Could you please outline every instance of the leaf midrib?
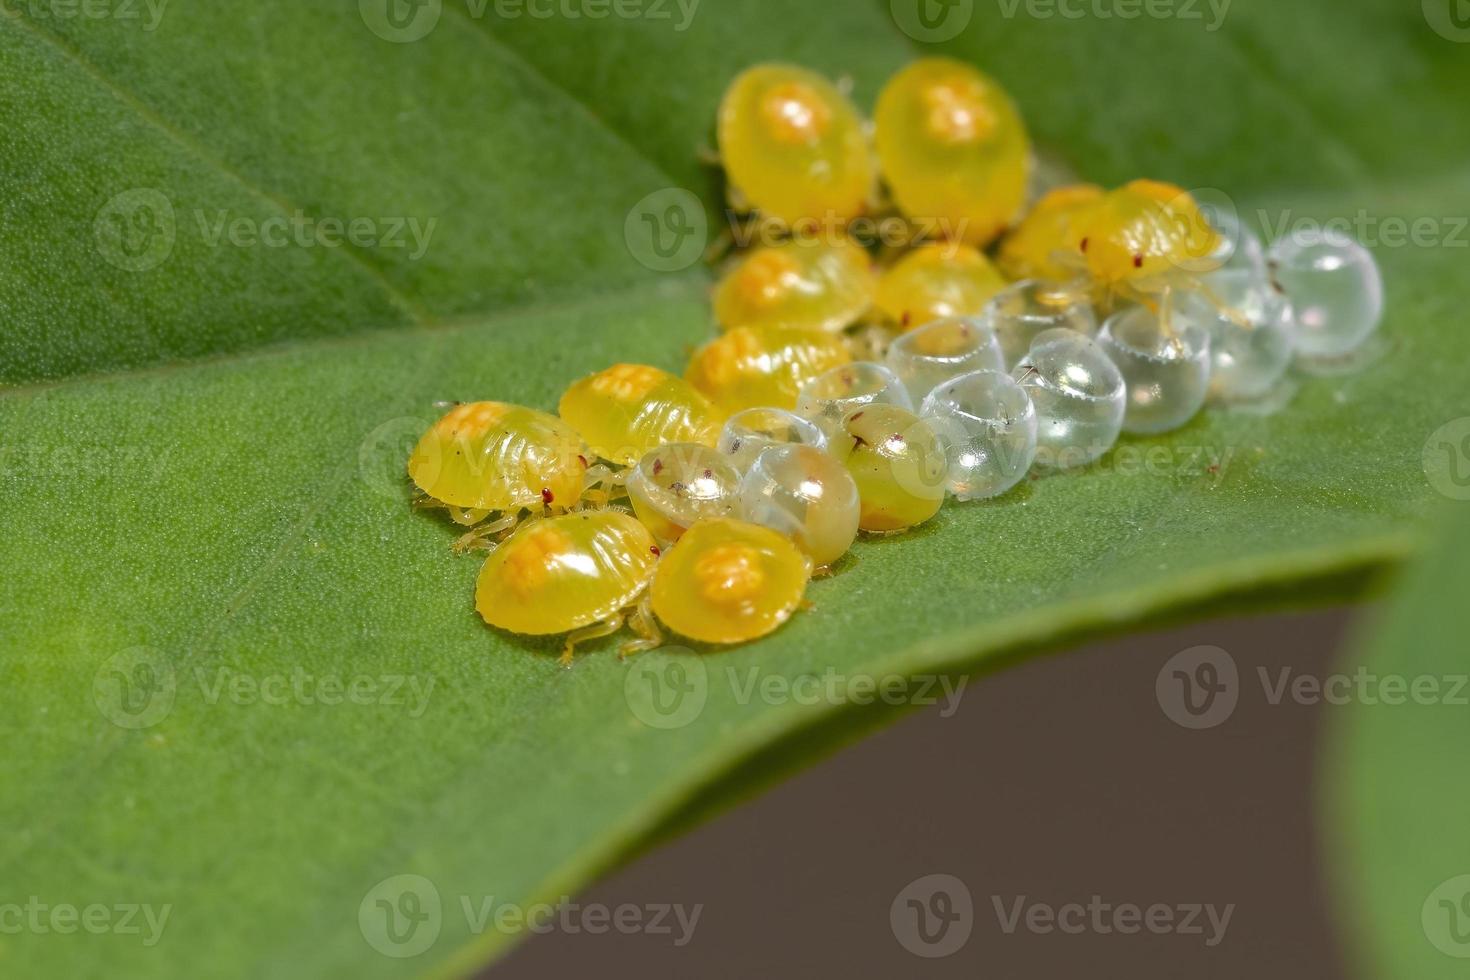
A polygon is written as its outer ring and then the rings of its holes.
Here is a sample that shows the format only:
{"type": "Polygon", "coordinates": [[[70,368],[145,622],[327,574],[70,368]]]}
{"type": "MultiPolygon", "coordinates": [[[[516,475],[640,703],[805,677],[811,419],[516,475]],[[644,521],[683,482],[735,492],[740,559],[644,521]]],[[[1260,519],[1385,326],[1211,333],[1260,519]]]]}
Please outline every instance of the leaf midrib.
{"type": "MultiPolygon", "coordinates": [[[[207,145],[180,128],[139,96],[105,73],[80,50],[63,36],[39,24],[23,14],[13,18],[34,36],[50,46],[81,72],[124,104],[144,122],[183,150],[203,163],[207,169],[235,183],[248,193],[286,215],[307,210],[278,192],[273,192],[257,184],[219,155],[211,153],[207,145]]],[[[429,314],[415,300],[398,289],[386,276],[381,266],[373,262],[354,244],[348,241],[344,249],[334,250],[369,275],[382,290],[389,301],[415,325],[423,325],[429,322],[429,314]]]]}

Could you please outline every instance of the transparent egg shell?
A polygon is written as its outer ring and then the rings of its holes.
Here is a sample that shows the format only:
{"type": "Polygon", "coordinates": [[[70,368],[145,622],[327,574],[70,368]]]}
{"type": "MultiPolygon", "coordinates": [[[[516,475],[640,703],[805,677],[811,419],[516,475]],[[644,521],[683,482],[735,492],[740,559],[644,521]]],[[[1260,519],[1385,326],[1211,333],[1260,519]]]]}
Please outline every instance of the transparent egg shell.
{"type": "Polygon", "coordinates": [[[1007,286],[1006,281],[982,253],[970,246],[957,243],[934,243],[921,246],[908,253],[882,275],[878,282],[877,303],[883,314],[903,330],[913,329],[945,317],[972,316],[981,313],[987,301],[1007,286]]]}
{"type": "Polygon", "coordinates": [[[826,436],[816,424],[787,410],[765,407],[757,407],[737,413],[726,422],[717,446],[718,453],[738,472],[745,474],[763,451],[774,446],[789,445],[809,446],[823,451],[827,444],[826,436]]]}
{"type": "Polygon", "coordinates": [[[954,378],[934,390],[925,401],[920,415],[931,424],[946,450],[949,464],[947,488],[960,501],[994,498],[1007,492],[1024,479],[1036,458],[1038,423],[1035,407],[1025,389],[1007,374],[987,369],[954,378]]]}
{"type": "Polygon", "coordinates": [[[702,519],[727,516],[736,509],[740,475],[716,450],[697,444],[675,443],[650,451],[628,473],[625,485],[635,513],[663,547],[679,539],[689,526],[702,519]]]}
{"type": "Polygon", "coordinates": [[[858,533],[861,510],[859,489],[845,466],[831,455],[813,446],[786,445],[772,447],[763,451],[742,480],[739,493],[740,515],[744,520],[770,528],[792,539],[820,568],[832,565],[849,550],[858,533]]]}
{"type": "Polygon", "coordinates": [[[651,580],[657,560],[656,545],[649,531],[632,516],[616,511],[586,511],[526,523],[490,554],[479,575],[476,593],[476,609],[489,625],[523,635],[550,635],[564,633],[607,620],[634,603],[651,580]]]}
{"type": "Polygon", "coordinates": [[[1018,365],[1016,375],[1035,405],[1038,423],[1037,466],[1061,470],[1095,462],[1117,443],[1127,405],[1126,387],[1122,374],[1094,340],[1074,331],[1058,329],[1037,336],[1027,357],[1018,365]]]}
{"type": "Polygon", "coordinates": [[[747,326],[730,330],[701,347],[692,358],[686,372],[686,380],[712,401],[719,411],[728,414],[759,406],[793,409],[805,383],[832,369],[850,363],[851,356],[842,336],[819,331],[747,326]]]}
{"type": "Polygon", "coordinates": [[[952,378],[978,370],[1004,370],[1007,365],[994,332],[983,317],[941,319],[898,336],[889,347],[886,358],[887,365],[903,383],[915,405],[920,404],[935,387],[952,378]]]}
{"type": "Polygon", "coordinates": [[[1175,301],[1181,312],[1207,325],[1211,335],[1211,398],[1224,402],[1259,400],[1274,391],[1289,369],[1295,348],[1296,327],[1291,305],[1286,296],[1265,279],[1259,279],[1245,268],[1228,268],[1209,277],[1207,286],[1213,296],[1208,298],[1193,292],[1180,292],[1175,301]]]}
{"type": "Polygon", "coordinates": [[[1285,291],[1295,311],[1298,353],[1309,358],[1335,358],[1348,355],[1363,345],[1379,328],[1385,310],[1384,281],[1372,253],[1348,236],[1331,230],[1309,229],[1293,233],[1273,243],[1267,255],[1271,273],[1285,291]]]}
{"type": "Polygon", "coordinates": [[[1206,215],[1219,237],[1218,245],[1201,273],[1206,282],[1212,282],[1218,274],[1227,277],[1247,275],[1257,280],[1266,280],[1268,273],[1264,247],[1259,237],[1242,223],[1237,213],[1232,210],[1220,210],[1206,215]]]}
{"type": "Polygon", "coordinates": [[[559,412],[562,419],[578,432],[597,456],[623,466],[631,465],[652,449],[672,442],[693,442],[714,447],[724,420],[714,405],[687,382],[664,371],[646,365],[619,364],[575,382],[560,399],[559,412]]]}
{"type": "Polygon", "coordinates": [[[840,431],[832,437],[830,452],[847,468],[858,488],[861,502],[859,526],[863,531],[885,533],[904,530],[924,523],[937,514],[944,501],[949,468],[944,449],[932,427],[908,409],[886,404],[874,404],[849,412],[840,431]]]}
{"type": "Polygon", "coordinates": [[[847,238],[829,242],[799,238],[757,248],[736,263],[717,285],[713,301],[716,318],[725,330],[745,326],[820,330],[840,332],[869,312],[875,299],[876,281],[869,253],[847,238]]]}
{"type": "Polygon", "coordinates": [[[1175,308],[1166,319],[1139,305],[1116,314],[1105,323],[1097,341],[1122,374],[1127,388],[1127,406],[1122,428],[1125,432],[1148,435],[1170,432],[1187,424],[1201,410],[1208,395],[1211,360],[1210,335],[1206,324],[1175,308]]]}
{"type": "Polygon", "coordinates": [[[749,641],[771,633],[788,620],[802,602],[813,564],[790,539],[768,528],[733,519],[718,519],[698,522],[661,558],[650,589],[652,611],[663,624],[679,635],[702,643],[727,644],[749,641]]]}
{"type": "Polygon", "coordinates": [[[912,410],[913,402],[901,380],[886,366],[870,362],[856,362],[824,373],[804,386],[796,407],[796,414],[811,421],[821,429],[830,442],[834,434],[840,430],[844,419],[854,409],[873,404],[889,404],[912,410]]]}
{"type": "Polygon", "coordinates": [[[846,222],[864,213],[875,194],[876,168],[862,118],[846,97],[824,77],[801,67],[779,64],[761,64],[748,69],[733,81],[724,95],[718,118],[718,147],[736,197],[751,207],[789,226],[804,218],[846,222]]]}
{"type": "Polygon", "coordinates": [[[519,406],[495,402],[477,402],[457,406],[440,419],[419,441],[409,460],[408,472],[415,485],[433,500],[454,507],[490,511],[515,511],[549,504],[569,508],[580,499],[591,452],[571,426],[552,415],[519,406]]]}
{"type": "Polygon", "coordinates": [[[875,112],[876,144],[883,172],[899,208],[913,220],[948,222],[947,235],[983,248],[1020,216],[1028,186],[1032,160],[1029,136],[1014,102],[998,83],[970,65],[950,58],[934,57],[917,60],[894,76],[880,94],[875,112]]]}
{"type": "Polygon", "coordinates": [[[982,319],[992,328],[1001,348],[1006,369],[1014,368],[1028,353],[1035,338],[1048,330],[1069,329],[1087,336],[1095,335],[1099,327],[1089,296],[1066,285],[1041,280],[1024,280],[1013,284],[990,300],[982,319]]]}
{"type": "Polygon", "coordinates": [[[1004,274],[1012,280],[1039,279],[1059,283],[1069,282],[1083,272],[1086,264],[1080,246],[1083,235],[1080,229],[1088,214],[1103,198],[1104,190],[1096,185],[1083,184],[1058,187],[1044,195],[1019,225],[1003,239],[996,262],[1004,274]]]}

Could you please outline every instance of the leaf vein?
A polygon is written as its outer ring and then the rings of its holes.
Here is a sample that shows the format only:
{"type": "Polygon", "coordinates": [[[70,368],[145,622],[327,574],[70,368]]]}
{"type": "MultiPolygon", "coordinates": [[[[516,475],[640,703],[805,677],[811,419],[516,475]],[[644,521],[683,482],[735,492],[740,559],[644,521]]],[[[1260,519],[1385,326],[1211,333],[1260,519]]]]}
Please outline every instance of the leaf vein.
{"type": "MultiPolygon", "coordinates": [[[[48,44],[102,88],[111,94],[145,122],[178,146],[220,175],[233,181],[250,194],[286,215],[307,210],[279,194],[258,185],[198,139],[185,131],[106,73],[65,37],[33,21],[29,15],[21,14],[10,21],[22,25],[37,38],[48,44]]],[[[424,308],[390,281],[381,267],[368,259],[365,254],[349,241],[346,248],[336,250],[366,273],[384,293],[389,301],[416,326],[427,326],[432,319],[424,308]]]]}

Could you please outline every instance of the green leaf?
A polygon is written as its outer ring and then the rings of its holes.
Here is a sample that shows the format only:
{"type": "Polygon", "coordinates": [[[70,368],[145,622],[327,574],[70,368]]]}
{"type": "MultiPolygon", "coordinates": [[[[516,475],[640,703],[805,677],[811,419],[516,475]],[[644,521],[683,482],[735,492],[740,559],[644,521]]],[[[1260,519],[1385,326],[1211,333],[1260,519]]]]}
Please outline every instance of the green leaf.
{"type": "Polygon", "coordinates": [[[426,38],[397,44],[373,34],[351,0],[263,0],[252,5],[168,4],[160,21],[21,15],[0,19],[1,241],[0,410],[0,681],[0,723],[11,747],[0,770],[0,902],[169,908],[160,939],[121,930],[0,932],[0,966],[42,976],[393,976],[466,972],[504,949],[516,933],[474,928],[459,903],[555,901],[639,847],[891,715],[889,710],[743,693],[750,677],[883,677],[981,670],[1047,646],[1222,606],[1279,604],[1339,593],[1414,550],[1433,498],[1419,459],[1431,432],[1469,411],[1464,251],[1451,246],[1452,218],[1470,212],[1461,95],[1470,79],[1469,49],[1438,36],[1409,4],[1236,2],[1222,31],[1191,21],[1004,18],[980,3],[968,31],[942,48],[988,67],[1016,93],[1050,160],[1102,182],[1148,175],[1222,189],[1269,220],[1355,216],[1439,222],[1437,244],[1377,248],[1392,298],[1382,346],[1356,374],[1298,379],[1293,399],[1273,414],[1214,411],[1170,438],[1128,442],[1101,467],[1037,481],[995,504],[951,507],[920,533],[859,546],[853,568],[812,588],[815,608],[766,641],[708,657],[655,655],[625,666],[605,644],[562,672],[548,646],[487,631],[472,611],[475,561],[450,554],[451,529],[409,509],[395,480],[411,439],[441,400],[493,397],[549,408],[569,380],[619,359],[676,367],[709,328],[706,273],[657,274],[636,260],[624,227],[638,201],[675,185],[712,195],[712,174],[698,163],[723,85],[747,63],[779,57],[850,75],[865,105],[891,71],[923,49],[893,26],[886,4],[701,4],[686,31],[674,20],[509,17],[451,0],[426,38]],[[368,943],[398,874],[430,880],[442,902],[435,942],[413,959],[384,955],[368,943]],[[436,223],[424,249],[297,240],[294,225],[324,220],[436,223]],[[642,686],[672,666],[705,683],[703,706],[676,729],[651,727],[642,686]],[[216,228],[265,228],[272,218],[292,229],[285,247],[255,246],[216,228]],[[321,703],[319,682],[359,683],[348,703],[321,703]]]}
{"type": "MultiPolygon", "coordinates": [[[[1463,765],[1470,738],[1470,672],[1464,651],[1469,620],[1464,603],[1470,580],[1470,504],[1460,503],[1432,554],[1412,569],[1401,593],[1341,672],[1352,684],[1339,690],[1347,702],[1332,709],[1324,802],[1333,859],[1329,864],[1347,937],[1365,978],[1463,978],[1470,953],[1470,846],[1463,831],[1470,798],[1463,765]]],[[[1460,500],[1470,500],[1470,457],[1462,440],[1470,438],[1470,420],[1465,420],[1452,440],[1440,444],[1459,469],[1460,500]]]]}

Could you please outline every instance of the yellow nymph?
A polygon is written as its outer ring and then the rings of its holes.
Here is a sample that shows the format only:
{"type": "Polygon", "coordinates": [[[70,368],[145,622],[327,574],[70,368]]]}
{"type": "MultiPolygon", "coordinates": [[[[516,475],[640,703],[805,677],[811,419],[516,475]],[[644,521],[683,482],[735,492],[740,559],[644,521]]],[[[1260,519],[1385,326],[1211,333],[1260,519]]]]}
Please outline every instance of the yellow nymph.
{"type": "Polygon", "coordinates": [[[686,372],[686,379],[727,415],[755,407],[794,408],[803,386],[812,379],[835,367],[848,364],[852,358],[842,336],[819,331],[747,326],[729,331],[700,348],[693,357],[686,372]]]}
{"type": "Polygon", "coordinates": [[[679,635],[702,643],[729,644],[753,640],[777,630],[802,603],[813,564],[789,539],[770,529],[730,518],[701,521],[690,528],[661,561],[650,590],[651,608],[660,622],[679,635]]]}
{"type": "Polygon", "coordinates": [[[829,81],[808,69],[784,64],[761,64],[744,71],[728,87],[719,110],[718,135],[720,154],[729,176],[733,203],[790,227],[803,219],[845,223],[866,212],[874,195],[876,169],[861,117],[847,98],[829,81]]]}
{"type": "Polygon", "coordinates": [[[883,313],[902,330],[914,329],[936,320],[950,317],[979,315],[987,301],[1007,286],[1007,282],[984,255],[975,248],[959,243],[935,243],[919,247],[902,258],[883,275],[878,284],[878,304],[883,313]]]}
{"type": "Polygon", "coordinates": [[[455,406],[422,436],[410,458],[407,471],[416,488],[433,504],[447,508],[458,523],[475,524],[497,511],[513,517],[523,510],[547,507],[566,510],[581,499],[591,453],[575,430],[559,418],[533,409],[497,402],[476,402],[455,406]]]}
{"type": "Polygon", "coordinates": [[[1111,192],[1087,212],[1074,231],[1080,235],[1076,247],[1085,260],[1086,271],[1094,285],[1115,295],[1158,291],[1163,284],[1209,271],[1221,240],[1191,194],[1175,185],[1149,180],[1137,180],[1111,192]]]}
{"type": "Polygon", "coordinates": [[[721,280],[714,294],[715,317],[725,330],[745,326],[801,328],[841,332],[869,311],[874,301],[875,281],[869,254],[850,239],[840,238],[830,243],[805,239],[789,239],[781,243],[759,247],[740,259],[721,280]]]}
{"type": "Polygon", "coordinates": [[[476,609],[489,625],[517,634],[537,636],[569,634],[563,653],[563,662],[568,664],[578,642],[611,634],[621,627],[627,610],[635,605],[652,578],[659,551],[649,531],[633,517],[617,510],[583,512],[526,523],[490,555],[480,572],[476,593],[476,609]]]}
{"type": "Polygon", "coordinates": [[[918,60],[894,76],[882,91],[876,109],[876,143],[882,170],[897,205],[909,218],[922,223],[943,223],[945,236],[983,247],[995,239],[1021,215],[1033,161],[1030,140],[1016,104],[997,82],[968,64],[948,58],[937,57],[918,60]]]}
{"type": "Polygon", "coordinates": [[[1016,229],[1001,242],[997,262],[1004,274],[1013,280],[1038,279],[1056,282],[1067,282],[1077,278],[1084,268],[1079,244],[1084,234],[1081,228],[1104,197],[1104,190],[1094,184],[1061,186],[1044,195],[1016,229]]]}
{"type": "Polygon", "coordinates": [[[623,466],[631,465],[652,449],[672,442],[691,442],[714,447],[724,419],[708,399],[682,379],[652,366],[633,364],[619,364],[575,382],[560,399],[559,416],[577,431],[597,456],[623,466]]]}

